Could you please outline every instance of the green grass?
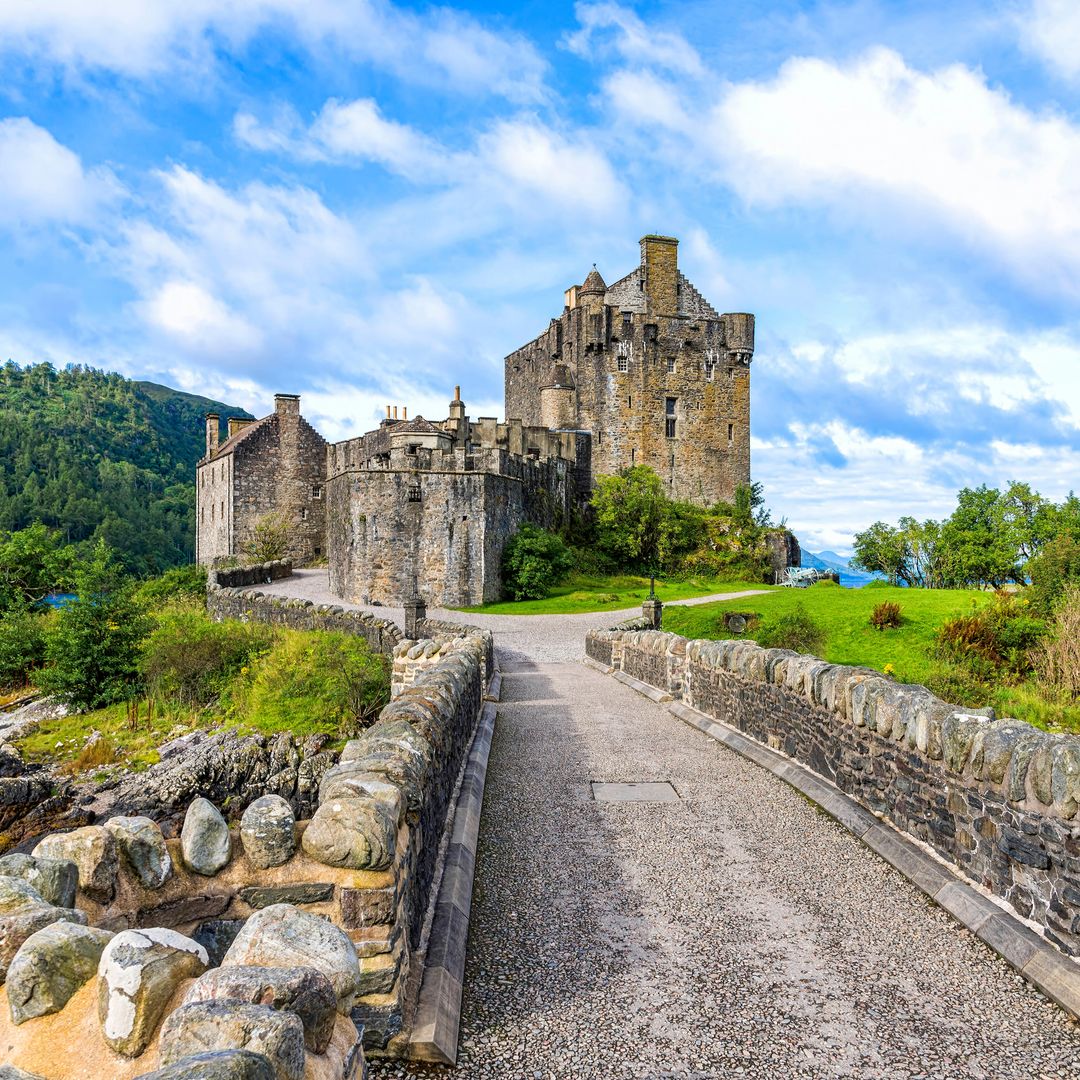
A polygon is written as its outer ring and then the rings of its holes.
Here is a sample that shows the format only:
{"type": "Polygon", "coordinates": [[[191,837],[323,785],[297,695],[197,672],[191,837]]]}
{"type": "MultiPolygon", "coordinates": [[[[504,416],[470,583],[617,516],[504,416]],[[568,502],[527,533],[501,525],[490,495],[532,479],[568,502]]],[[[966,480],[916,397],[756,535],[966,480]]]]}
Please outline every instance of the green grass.
{"type": "MultiPolygon", "coordinates": [[[[456,609],[472,613],[519,615],[544,614],[567,614],[610,611],[639,607],[649,594],[650,578],[625,575],[619,576],[598,576],[572,574],[567,581],[553,589],[549,596],[541,600],[505,601],[456,609]]],[[[729,592],[776,588],[754,582],[693,578],[682,581],[656,581],[657,596],[665,602],[729,592]]]]}
{"type": "MultiPolygon", "coordinates": [[[[722,622],[724,612],[734,611],[765,616],[781,613],[799,604],[825,629],[827,636],[823,659],[840,664],[868,667],[891,674],[900,682],[923,683],[931,677],[932,662],[930,654],[936,631],[947,618],[970,611],[972,604],[987,603],[991,594],[970,590],[923,590],[881,587],[869,589],[844,589],[832,583],[822,583],[806,589],[778,589],[766,595],[691,607],[671,607],[664,611],[664,629],[691,638],[734,638],[722,622]],[[877,631],[868,624],[873,607],[887,599],[900,604],[903,620],[901,627],[877,631]]],[[[752,632],[740,636],[753,638],[752,632]]]]}

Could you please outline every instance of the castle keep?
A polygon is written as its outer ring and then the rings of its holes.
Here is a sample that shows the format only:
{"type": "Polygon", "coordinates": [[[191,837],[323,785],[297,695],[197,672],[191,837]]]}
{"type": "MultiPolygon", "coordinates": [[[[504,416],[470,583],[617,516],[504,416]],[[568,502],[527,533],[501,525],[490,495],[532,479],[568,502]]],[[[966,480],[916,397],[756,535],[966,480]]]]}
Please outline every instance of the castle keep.
{"type": "Polygon", "coordinates": [[[206,454],[197,467],[197,561],[208,565],[245,552],[259,524],[273,514],[288,524],[290,557],[300,563],[327,558],[331,589],[342,598],[359,603],[400,604],[415,594],[441,606],[466,606],[501,598],[501,558],[506,542],[525,522],[555,528],[585,507],[596,477],[646,464],[665,480],[671,497],[706,505],[733,498],[737,486],[749,483],[749,370],[754,344],[754,315],[717,313],[677,268],[677,239],[650,235],[641,240],[641,265],[609,287],[594,266],[582,284],[567,289],[562,314],[538,337],[505,360],[505,420],[468,418],[458,391],[445,420],[434,422],[390,410],[378,429],[330,446],[300,415],[298,397],[277,394],[274,414],[252,423],[230,418],[225,442],[219,442],[219,416],[208,416],[206,454]]]}

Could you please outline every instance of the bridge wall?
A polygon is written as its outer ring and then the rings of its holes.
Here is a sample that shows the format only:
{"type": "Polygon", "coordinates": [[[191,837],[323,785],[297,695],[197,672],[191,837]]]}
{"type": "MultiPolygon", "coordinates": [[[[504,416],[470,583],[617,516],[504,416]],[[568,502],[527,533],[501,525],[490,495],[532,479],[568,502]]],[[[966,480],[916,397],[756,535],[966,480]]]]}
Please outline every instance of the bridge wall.
{"type": "MultiPolygon", "coordinates": [[[[280,862],[268,867],[257,858],[262,834],[231,826],[229,852],[218,868],[189,865],[183,840],[166,840],[148,819],[121,819],[43,838],[33,856],[70,860],[70,894],[46,901],[11,875],[41,874],[32,867],[0,864],[0,898],[19,890],[14,908],[0,908],[0,984],[31,933],[54,922],[77,922],[112,933],[133,930],[173,932],[170,948],[198,956],[165,989],[166,998],[139,1044],[118,1050],[97,1004],[107,973],[81,972],[81,990],[42,1015],[23,1020],[0,986],[0,1045],[6,1046],[5,1063],[32,1068],[46,1047],[58,1042],[48,1077],[111,1075],[123,1080],[147,1073],[159,1061],[158,1037],[204,967],[276,963],[226,951],[244,921],[269,906],[279,920],[285,907],[329,921],[325,935],[348,938],[341,950],[353,957],[339,1001],[335,1041],[325,1053],[308,1053],[305,1077],[358,1080],[364,1066],[356,1031],[363,1031],[363,1050],[397,1056],[407,1051],[411,1015],[421,981],[424,923],[436,904],[440,847],[465,761],[483,709],[492,657],[491,634],[456,626],[453,635],[417,642],[399,640],[393,650],[393,698],[375,723],[343,748],[340,762],[323,775],[314,816],[284,827],[291,838],[280,862]],[[132,820],[145,822],[138,847],[127,847],[116,831],[132,820]],[[146,883],[146,852],[154,847],[160,876],[146,883]],[[57,1033],[79,1031],[77,1041],[57,1033]]],[[[292,607],[283,614],[265,598],[214,587],[208,597],[228,610],[247,603],[247,617],[304,615],[336,628],[344,613],[292,607]]],[[[321,954],[314,953],[308,966],[320,967],[321,954]]],[[[379,627],[384,645],[393,636],[379,627]]]]}
{"type": "Polygon", "coordinates": [[[900,685],[874,671],[841,666],[782,650],[762,649],[753,642],[691,640],[658,631],[590,631],[585,648],[591,658],[640,680],[808,766],[865,807],[931,848],[972,880],[1006,901],[1022,916],[1040,925],[1049,939],[1072,956],[1080,953],[1080,738],[1048,734],[1014,719],[996,719],[991,710],[964,710],[941,701],[924,687],[900,685]]]}

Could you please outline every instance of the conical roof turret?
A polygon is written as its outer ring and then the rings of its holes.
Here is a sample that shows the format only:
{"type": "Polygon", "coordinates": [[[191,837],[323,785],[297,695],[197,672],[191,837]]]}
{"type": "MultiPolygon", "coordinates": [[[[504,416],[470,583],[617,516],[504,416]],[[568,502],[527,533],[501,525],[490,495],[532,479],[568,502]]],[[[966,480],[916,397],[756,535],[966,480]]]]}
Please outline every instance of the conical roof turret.
{"type": "Polygon", "coordinates": [[[594,264],[592,269],[587,276],[584,282],[578,291],[581,294],[604,294],[608,290],[605,282],[594,264]]]}

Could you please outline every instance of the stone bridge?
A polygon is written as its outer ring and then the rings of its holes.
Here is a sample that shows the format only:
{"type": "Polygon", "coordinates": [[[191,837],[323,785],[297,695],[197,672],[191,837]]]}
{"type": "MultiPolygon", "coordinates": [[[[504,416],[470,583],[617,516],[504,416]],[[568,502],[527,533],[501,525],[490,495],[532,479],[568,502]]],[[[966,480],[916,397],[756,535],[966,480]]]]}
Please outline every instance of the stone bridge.
{"type": "MultiPolygon", "coordinates": [[[[877,676],[740,643],[687,642],[670,634],[608,629],[622,614],[522,618],[432,613],[429,643],[400,642],[371,618],[404,624],[403,613],[380,608],[365,617],[323,594],[318,573],[302,572],[221,601],[256,618],[283,604],[313,625],[351,622],[394,649],[398,717],[420,725],[418,696],[443,715],[470,717],[470,735],[444,736],[446,767],[407,776],[385,744],[355,747],[325,790],[318,814],[353,797],[396,799],[378,787],[377,771],[402,805],[389,877],[326,861],[340,834],[321,846],[303,839],[315,824],[297,823],[298,848],[277,869],[259,870],[234,829],[235,854],[201,890],[229,896],[224,916],[247,917],[236,956],[180,979],[157,1041],[172,1046],[244,1046],[274,1057],[247,1014],[205,1018],[197,1003],[229,1013],[236,995],[292,1002],[303,989],[257,973],[277,940],[258,921],[291,918],[248,901],[287,899],[272,888],[298,880],[328,884],[330,899],[296,897],[291,911],[322,913],[359,955],[359,971],[382,971],[382,980],[351,987],[349,1019],[371,1029],[364,1041],[370,1077],[436,1076],[456,1057],[455,1075],[480,1078],[843,1077],[1075,1077],[1080,1075],[1080,977],[1075,959],[1080,858],[1074,741],[957,710],[877,676]],[[468,652],[487,693],[423,689],[450,662],[467,683],[468,652]],[[489,679],[483,636],[453,635],[450,624],[463,618],[494,635],[494,674],[489,679]],[[249,946],[261,932],[270,934],[266,957],[249,946]]],[[[102,1038],[94,1009],[63,1023],[69,1008],[0,1029],[0,1057],[42,1076],[152,1075],[147,1068],[110,1073],[45,1067],[50,1055],[11,1055],[30,1027],[49,1024],[49,1046],[102,1038]]],[[[334,1040],[331,1067],[308,1049],[297,1076],[359,1075],[342,1011],[327,1003],[319,1014],[334,1040]]],[[[168,1072],[168,1076],[263,1076],[230,1049],[233,1072],[168,1072]]],[[[147,925],[143,895],[104,930],[147,925]]],[[[169,841],[177,883],[193,879],[184,853],[169,841]]],[[[311,1042],[317,1026],[307,1013],[292,1039],[311,1042]]],[[[103,914],[81,895],[76,905],[100,928],[103,914]]],[[[346,835],[373,836],[366,824],[346,835]]]]}

